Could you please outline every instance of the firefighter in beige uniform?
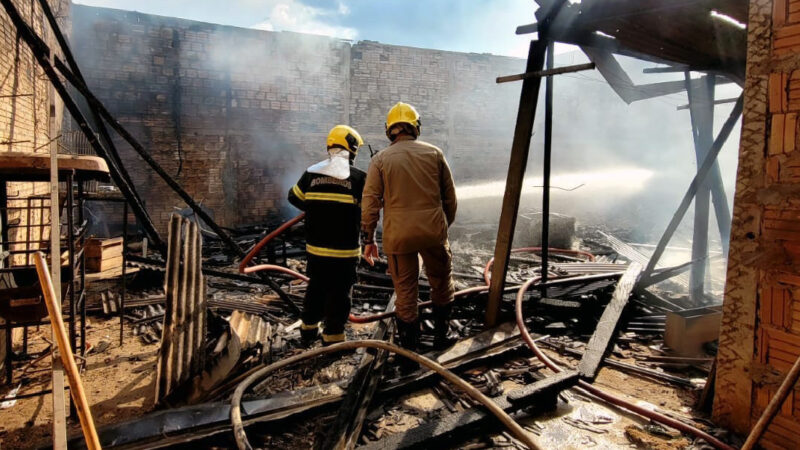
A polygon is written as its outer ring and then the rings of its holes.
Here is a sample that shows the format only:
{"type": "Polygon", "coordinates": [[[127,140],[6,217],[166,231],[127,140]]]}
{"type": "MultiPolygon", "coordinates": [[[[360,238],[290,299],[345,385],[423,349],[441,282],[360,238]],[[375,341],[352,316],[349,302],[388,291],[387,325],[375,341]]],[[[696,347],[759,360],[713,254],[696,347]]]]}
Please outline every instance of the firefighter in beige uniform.
{"type": "Polygon", "coordinates": [[[435,327],[434,346],[438,349],[446,348],[452,342],[448,339],[449,321],[454,293],[454,284],[452,278],[452,257],[448,240],[448,227],[454,222],[457,205],[454,185],[450,169],[441,150],[435,146],[418,140],[420,129],[419,115],[413,106],[399,102],[388,112],[386,123],[386,135],[392,143],[372,159],[368,172],[363,193],[361,224],[365,258],[370,264],[379,254],[374,242],[374,234],[379,218],[379,211],[383,207],[383,250],[386,254],[396,294],[396,317],[401,346],[416,351],[419,342],[418,295],[419,255],[423,261],[431,290],[435,327]]]}

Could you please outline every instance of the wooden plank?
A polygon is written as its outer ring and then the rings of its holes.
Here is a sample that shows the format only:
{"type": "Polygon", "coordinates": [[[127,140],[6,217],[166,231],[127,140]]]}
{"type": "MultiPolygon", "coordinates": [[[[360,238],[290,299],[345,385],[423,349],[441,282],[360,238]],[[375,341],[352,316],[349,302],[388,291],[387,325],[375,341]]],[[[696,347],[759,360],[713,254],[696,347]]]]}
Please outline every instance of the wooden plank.
{"type": "Polygon", "coordinates": [[[592,382],[597,374],[598,368],[614,338],[619,319],[638,280],[643,268],[639,263],[632,263],[617,284],[611,299],[606,307],[590,340],[586,347],[585,352],[578,366],[578,371],[581,377],[592,382]]]}
{"type": "MultiPolygon", "coordinates": [[[[323,442],[315,446],[326,450],[331,449],[353,449],[357,443],[369,406],[381,380],[389,354],[384,351],[364,353],[358,368],[351,381],[333,425],[329,430],[323,442]]],[[[372,340],[380,340],[391,339],[394,331],[394,320],[381,320],[372,335],[372,340]]],[[[394,294],[387,305],[385,312],[394,311],[396,297],[394,294]]]]}
{"type": "MultiPolygon", "coordinates": [[[[492,278],[486,312],[486,326],[490,327],[496,324],[504,290],[509,258],[518,215],[522,185],[526,169],[541,81],[540,77],[523,79],[519,106],[507,176],[505,189],[495,248],[492,278]]],[[[527,64],[525,72],[537,72],[543,69],[547,43],[543,39],[530,42],[527,64]]]]}
{"type": "Polygon", "coordinates": [[[66,407],[64,384],[64,374],[62,364],[59,358],[54,353],[52,356],[52,384],[53,406],[53,450],[67,450],[67,430],[66,407]]]}
{"type": "Polygon", "coordinates": [[[123,257],[124,256],[120,255],[112,258],[105,259],[97,258],[86,258],[85,261],[87,271],[94,273],[98,273],[122,268],[123,257]]]}
{"type": "Polygon", "coordinates": [[[61,313],[62,305],[57,301],[56,290],[50,277],[43,253],[37,252],[34,256],[34,260],[38,277],[47,309],[49,318],[60,356],[62,364],[65,369],[70,388],[70,392],[80,423],[88,450],[94,450],[101,448],[88,401],[73,353],[71,344],[68,339],[67,332],[61,313]]]}

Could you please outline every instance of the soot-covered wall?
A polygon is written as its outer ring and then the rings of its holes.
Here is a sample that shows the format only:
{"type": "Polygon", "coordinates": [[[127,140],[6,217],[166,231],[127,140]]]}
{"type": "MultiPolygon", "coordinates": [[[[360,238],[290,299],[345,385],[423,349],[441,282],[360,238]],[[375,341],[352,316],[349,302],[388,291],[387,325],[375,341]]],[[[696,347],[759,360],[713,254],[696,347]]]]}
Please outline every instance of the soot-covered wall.
{"type": "MultiPolygon", "coordinates": [[[[157,160],[197,200],[212,210],[219,224],[231,226],[261,222],[275,214],[289,215],[285,194],[306,167],[324,157],[326,132],[339,122],[353,125],[377,151],[387,144],[382,127],[388,107],[400,100],[415,104],[422,115],[423,139],[440,146],[446,153],[458,180],[495,179],[505,175],[520,84],[495,85],[495,76],[523,71],[523,59],[394,46],[364,41],[355,44],[339,39],[293,33],[260,31],[117,10],[74,5],[73,12],[73,47],[88,83],[120,121],[134,133],[157,160]]],[[[185,206],[127,146],[120,145],[123,158],[158,227],[165,228],[170,212],[185,206]]],[[[369,152],[365,146],[356,163],[365,170],[369,161],[369,152]]]]}

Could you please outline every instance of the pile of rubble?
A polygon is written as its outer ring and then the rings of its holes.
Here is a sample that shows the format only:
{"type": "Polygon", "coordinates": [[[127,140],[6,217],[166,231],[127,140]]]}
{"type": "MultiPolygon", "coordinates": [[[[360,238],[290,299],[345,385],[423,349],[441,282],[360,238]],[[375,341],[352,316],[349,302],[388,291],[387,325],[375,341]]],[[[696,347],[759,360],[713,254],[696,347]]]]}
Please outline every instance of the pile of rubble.
{"type": "MultiPolygon", "coordinates": [[[[519,293],[516,288],[539,273],[542,263],[536,251],[515,253],[511,260],[507,282],[510,287],[502,305],[500,326],[487,330],[484,320],[486,293],[477,291],[458,299],[450,327],[461,339],[444,353],[432,352],[432,328],[429,311],[422,310],[422,353],[458,375],[520,421],[527,431],[548,440],[565,427],[581,431],[580,446],[600,445],[613,427],[633,443],[643,435],[672,442],[683,437],[671,427],[661,428],[621,418],[613,409],[591,410],[599,405],[578,387],[579,379],[594,380],[601,364],[656,386],[697,393],[701,403],[709,401],[705,383],[712,369],[714,348],[700,338],[678,349],[669,348],[664,337],[670,327],[681,327],[683,341],[691,338],[692,321],[715,319],[713,312],[699,315],[680,306],[686,295],[666,293],[682,288],[680,281],[667,278],[654,290],[622,287],[636,261],[628,246],[608,233],[582,231],[571,252],[555,252],[551,260],[554,277],[545,291],[538,287],[519,293]],[[516,296],[521,296],[524,323],[539,346],[565,363],[567,370],[556,376],[540,358],[532,357],[514,320],[516,296]],[[541,419],[569,405],[577,412],[559,416],[558,425],[541,419]],[[622,305],[610,326],[599,326],[617,301],[622,305]],[[623,300],[614,300],[623,289],[623,300]],[[674,321],[683,314],[682,324],[674,321]]],[[[242,417],[251,441],[269,448],[325,447],[332,441],[367,447],[462,446],[473,448],[522,446],[521,441],[498,426],[474,399],[426,369],[407,376],[395,369],[395,358],[362,350],[318,358],[283,368],[252,385],[243,396],[242,417]]],[[[136,420],[101,429],[101,439],[114,444],[141,448],[177,444],[232,446],[229,399],[238,385],[258,368],[303,353],[297,318],[272,288],[254,276],[245,277],[227,268],[235,259],[210,236],[204,236],[202,265],[207,277],[207,314],[202,351],[203,366],[182,377],[170,393],[157,401],[159,410],[136,420]]],[[[95,310],[110,316],[120,315],[145,344],[160,346],[163,361],[164,316],[171,310],[163,287],[170,271],[166,262],[132,257],[129,264],[139,267],[127,283],[124,303],[119,293],[104,292],[95,310]]],[[[393,339],[391,320],[383,312],[391,309],[392,286],[384,263],[373,267],[361,264],[353,294],[353,314],[360,318],[378,315],[347,327],[348,339],[393,339]]],[[[487,284],[492,250],[479,232],[459,236],[452,242],[457,290],[487,284]]],[[[266,247],[254,262],[279,265],[303,273],[302,230],[295,229],[266,247]]],[[[273,278],[296,306],[300,306],[306,283],[276,271],[273,278]]],[[[259,236],[249,229],[236,239],[252,248],[259,236]]],[[[430,291],[423,277],[419,296],[425,301],[430,291]]],[[[681,416],[688,426],[701,426],[703,421],[681,416]]]]}

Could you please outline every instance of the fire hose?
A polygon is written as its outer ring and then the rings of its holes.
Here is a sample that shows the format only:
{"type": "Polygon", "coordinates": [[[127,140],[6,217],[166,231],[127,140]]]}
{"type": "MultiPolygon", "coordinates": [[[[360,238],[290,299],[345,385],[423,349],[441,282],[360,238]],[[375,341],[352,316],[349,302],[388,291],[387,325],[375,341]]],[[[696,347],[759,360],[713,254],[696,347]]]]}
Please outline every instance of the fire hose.
{"type": "MultiPolygon", "coordinates": [[[[264,270],[271,271],[275,271],[290,275],[301,281],[309,282],[309,278],[306,275],[285,267],[277,265],[264,264],[245,268],[243,273],[251,273],[264,270]]],[[[349,315],[350,322],[362,324],[378,321],[395,315],[395,311],[391,311],[368,316],[359,316],[352,314],[349,315]]],[[[454,297],[459,298],[471,294],[484,292],[488,290],[489,286],[477,286],[455,292],[454,297]]],[[[417,304],[421,308],[432,306],[432,301],[427,301],[417,304]]]]}
{"type": "MultiPolygon", "coordinates": [[[[734,448],[698,428],[643,407],[631,403],[621,398],[608,393],[582,380],[577,383],[581,389],[596,397],[616,406],[620,407],[698,438],[704,439],[717,449],[726,450],[734,450],[734,448]]],[[[558,373],[563,370],[554,361],[541,351],[527,329],[522,312],[522,302],[525,294],[532,284],[539,282],[540,277],[534,277],[523,284],[518,291],[516,299],[516,321],[522,338],[538,359],[554,372],[558,373]]]]}
{"type": "Polygon", "coordinates": [[[477,389],[439,364],[426,357],[383,341],[375,340],[359,340],[339,343],[324,347],[316,348],[263,367],[250,375],[237,386],[231,398],[230,418],[237,447],[241,450],[248,450],[252,449],[245,432],[241,414],[241,402],[244,392],[253,384],[271,372],[303,360],[324,354],[365,347],[385,350],[413,361],[435,372],[479,402],[505,426],[513,435],[531,449],[537,450],[541,448],[531,434],[527,432],[501,408],[477,389]]]}
{"type": "Polygon", "coordinates": [[[240,263],[239,268],[239,273],[251,273],[245,271],[247,266],[256,255],[272,240],[305,218],[305,213],[302,213],[283,224],[271,232],[255,245],[251,251],[246,255],[240,263]]]}
{"type": "MultiPolygon", "coordinates": [[[[332,351],[362,347],[383,348],[414,360],[450,379],[445,372],[464,384],[454,382],[470,393],[468,389],[474,388],[450,372],[440,366],[438,371],[435,363],[422,356],[404,350],[381,341],[352,341],[313,350],[266,367],[253,374],[241,383],[232,397],[231,419],[234,424],[234,434],[240,450],[250,448],[241,421],[240,401],[244,390],[257,379],[270,372],[296,361],[332,351]]],[[[707,441],[716,448],[724,450],[733,450],[733,448],[711,435],[697,428],[635,404],[601,390],[582,380],[578,383],[580,389],[609,403],[707,441]]],[[[304,281],[310,280],[307,276],[282,266],[265,264],[251,267],[245,267],[267,243],[304,218],[304,214],[300,214],[272,232],[256,245],[240,264],[240,272],[250,273],[262,270],[279,271],[304,281]]],[[[527,330],[522,313],[522,302],[525,293],[531,286],[539,281],[541,277],[533,277],[519,288],[516,299],[516,321],[522,337],[535,356],[556,373],[561,372],[561,368],[554,361],[541,351],[527,330]]],[[[455,292],[454,297],[459,297],[488,290],[491,283],[490,272],[495,258],[490,258],[484,269],[484,279],[487,286],[478,286],[455,292]]],[[[351,314],[349,320],[355,323],[367,323],[394,316],[394,311],[368,316],[358,316],[351,314]]],[[[596,260],[593,254],[584,251],[550,248],[551,253],[585,256],[590,261],[596,260]]],[[[505,415],[513,425],[520,426],[486,397],[490,405],[475,397],[484,404],[513,431],[512,427],[495,412],[505,415]]],[[[541,246],[511,249],[512,253],[541,251],[541,246]]],[[[431,301],[419,303],[419,307],[431,306],[431,301]]],[[[532,448],[537,448],[531,440],[532,448]]]]}

